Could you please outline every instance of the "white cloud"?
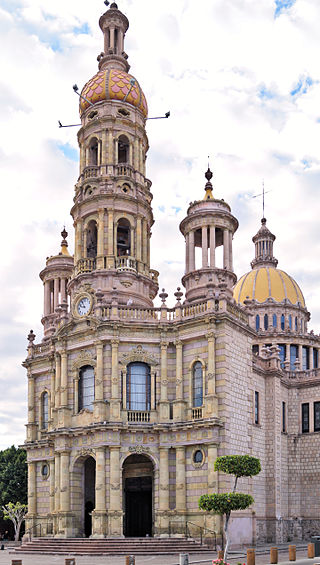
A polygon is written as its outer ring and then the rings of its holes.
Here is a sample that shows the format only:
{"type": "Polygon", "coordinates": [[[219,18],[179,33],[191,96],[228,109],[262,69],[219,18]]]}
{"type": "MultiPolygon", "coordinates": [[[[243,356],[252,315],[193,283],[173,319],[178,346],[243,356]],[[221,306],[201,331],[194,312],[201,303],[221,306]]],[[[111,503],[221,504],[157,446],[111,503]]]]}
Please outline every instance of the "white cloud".
{"type": "MultiPolygon", "coordinates": [[[[174,292],[183,274],[184,243],[178,227],[190,201],[201,198],[205,182],[204,175],[209,154],[214,174],[214,194],[229,202],[240,223],[234,242],[235,269],[238,276],[249,270],[254,249],[250,238],[258,229],[262,211],[261,199],[250,198],[260,192],[263,178],[267,189],[266,212],[269,227],[276,235],[275,254],[279,260],[279,266],[294,276],[302,287],[313,318],[310,327],[320,330],[319,284],[320,270],[317,259],[320,250],[318,182],[320,178],[318,150],[320,141],[319,70],[320,40],[318,30],[320,7],[318,0],[299,0],[275,19],[275,2],[271,0],[203,0],[199,3],[182,0],[154,5],[150,0],[119,0],[119,6],[131,21],[125,45],[132,71],[146,92],[151,116],[171,110],[170,120],[149,121],[147,125],[150,145],[147,174],[153,182],[155,224],[152,231],[152,267],[161,271],[160,283],[169,293],[168,304],[174,304],[174,292]],[[313,83],[304,94],[293,96],[289,94],[302,77],[310,77],[313,83]]],[[[31,327],[41,336],[42,285],[38,277],[47,257],[59,249],[61,228],[65,222],[72,242],[72,221],[69,214],[79,167],[58,148],[67,144],[77,151],[76,129],[59,129],[56,122],[78,123],[78,100],[71,87],[76,82],[81,87],[97,70],[96,56],[102,49],[102,35],[97,21],[104,8],[102,0],[85,3],[74,0],[22,0],[10,3],[3,0],[0,9],[1,50],[0,55],[0,118],[1,124],[0,155],[2,207],[1,238],[1,275],[4,306],[0,321],[2,366],[4,377],[0,381],[2,397],[6,393],[8,401],[2,412],[3,446],[23,441],[25,413],[16,420],[15,398],[21,413],[25,409],[26,377],[19,363],[25,354],[26,336],[31,327]]]]}

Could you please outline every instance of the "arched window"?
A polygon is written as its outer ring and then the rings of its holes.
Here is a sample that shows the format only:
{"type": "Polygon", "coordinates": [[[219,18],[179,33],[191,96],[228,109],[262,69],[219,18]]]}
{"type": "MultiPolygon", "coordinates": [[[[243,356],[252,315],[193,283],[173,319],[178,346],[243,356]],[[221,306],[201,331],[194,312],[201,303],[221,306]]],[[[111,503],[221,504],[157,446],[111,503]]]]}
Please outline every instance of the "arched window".
{"type": "Polygon", "coordinates": [[[273,314],[273,327],[276,328],[277,328],[277,315],[275,314],[273,314]]]}
{"type": "Polygon", "coordinates": [[[91,220],[88,224],[87,231],[87,257],[90,258],[95,258],[97,255],[97,226],[95,221],[91,220]]]}
{"type": "Polygon", "coordinates": [[[285,317],[283,313],[281,316],[281,330],[284,330],[285,328],[285,317]]]}
{"type": "Polygon", "coordinates": [[[258,315],[256,315],[256,330],[258,331],[260,328],[260,316],[258,315]]]}
{"type": "Polygon", "coordinates": [[[268,316],[266,313],[264,316],[264,329],[267,330],[268,330],[268,316]]]}
{"type": "Polygon", "coordinates": [[[292,329],[292,316],[290,313],[289,318],[289,328],[292,329]]]}
{"type": "Polygon", "coordinates": [[[121,164],[128,164],[129,162],[129,141],[127,137],[123,135],[121,135],[118,140],[118,163],[121,164]]]}
{"type": "Polygon", "coordinates": [[[142,411],[151,410],[151,377],[149,365],[141,362],[134,362],[127,365],[126,388],[127,410],[142,411]]]}
{"type": "Polygon", "coordinates": [[[49,399],[48,392],[44,392],[42,395],[41,400],[41,428],[44,429],[48,429],[48,425],[49,405],[49,399]]]}
{"type": "Polygon", "coordinates": [[[121,218],[118,223],[117,230],[117,256],[131,256],[131,228],[130,223],[126,218],[121,218]]]}
{"type": "Polygon", "coordinates": [[[298,331],[298,319],[296,315],[295,320],[295,331],[298,331]]]}
{"type": "Polygon", "coordinates": [[[201,407],[203,403],[203,368],[201,362],[197,361],[193,366],[192,383],[192,393],[193,407],[201,407]]]}
{"type": "Polygon", "coordinates": [[[89,165],[94,166],[98,165],[98,140],[95,138],[94,138],[90,141],[89,150],[89,165]]]}
{"type": "Polygon", "coordinates": [[[79,374],[79,387],[78,389],[79,393],[78,406],[79,410],[86,409],[93,410],[94,394],[94,368],[88,365],[81,368],[79,374]]]}

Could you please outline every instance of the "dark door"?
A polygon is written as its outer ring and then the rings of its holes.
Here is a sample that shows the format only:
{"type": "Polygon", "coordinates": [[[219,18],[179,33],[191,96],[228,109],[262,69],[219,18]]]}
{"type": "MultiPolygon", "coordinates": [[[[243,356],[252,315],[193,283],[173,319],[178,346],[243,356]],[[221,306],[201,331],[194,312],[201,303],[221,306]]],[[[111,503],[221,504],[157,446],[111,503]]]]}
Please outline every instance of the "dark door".
{"type": "Polygon", "coordinates": [[[124,533],[126,537],[143,537],[152,535],[152,477],[135,477],[125,479],[125,524],[124,533]]]}

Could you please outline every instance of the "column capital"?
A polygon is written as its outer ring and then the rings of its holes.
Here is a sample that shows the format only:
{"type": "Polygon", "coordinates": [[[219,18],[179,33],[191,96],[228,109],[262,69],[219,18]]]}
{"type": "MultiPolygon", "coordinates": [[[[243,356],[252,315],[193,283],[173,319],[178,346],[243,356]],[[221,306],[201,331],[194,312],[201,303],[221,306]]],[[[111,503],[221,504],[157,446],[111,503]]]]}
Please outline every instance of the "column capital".
{"type": "Polygon", "coordinates": [[[111,339],[111,343],[112,347],[118,347],[120,342],[120,340],[118,339],[111,339]]]}
{"type": "Polygon", "coordinates": [[[216,336],[215,331],[211,330],[209,330],[206,335],[206,336],[208,340],[212,340],[215,339],[216,336]]]}
{"type": "Polygon", "coordinates": [[[161,341],[160,343],[160,347],[161,349],[165,349],[166,350],[168,346],[168,342],[161,341]]]}

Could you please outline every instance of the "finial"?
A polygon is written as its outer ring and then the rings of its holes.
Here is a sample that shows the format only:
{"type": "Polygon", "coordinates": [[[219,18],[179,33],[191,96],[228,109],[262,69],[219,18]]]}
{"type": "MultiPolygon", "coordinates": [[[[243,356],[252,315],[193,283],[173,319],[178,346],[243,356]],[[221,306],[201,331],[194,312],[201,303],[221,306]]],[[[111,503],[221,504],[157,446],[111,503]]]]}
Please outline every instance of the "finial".
{"type": "Polygon", "coordinates": [[[61,241],[61,246],[68,247],[68,242],[66,241],[67,235],[68,237],[68,232],[66,230],[64,225],[63,231],[62,229],[61,235],[63,238],[62,243],[61,241]]]}
{"type": "Polygon", "coordinates": [[[174,297],[175,296],[177,300],[177,304],[180,305],[181,299],[183,295],[183,292],[181,292],[181,288],[179,287],[177,287],[177,291],[174,293],[174,297]]]}
{"type": "Polygon", "coordinates": [[[163,287],[161,294],[160,292],[159,296],[164,306],[167,296],[168,298],[168,294],[166,293],[164,288],[163,287]]]}
{"type": "Polygon", "coordinates": [[[205,177],[207,181],[205,188],[206,193],[204,199],[205,200],[209,200],[213,199],[212,190],[213,187],[211,181],[213,174],[210,168],[209,157],[208,155],[208,168],[205,174],[205,177]]]}
{"type": "Polygon", "coordinates": [[[110,9],[118,9],[118,5],[114,2],[110,5],[110,9]]]}

